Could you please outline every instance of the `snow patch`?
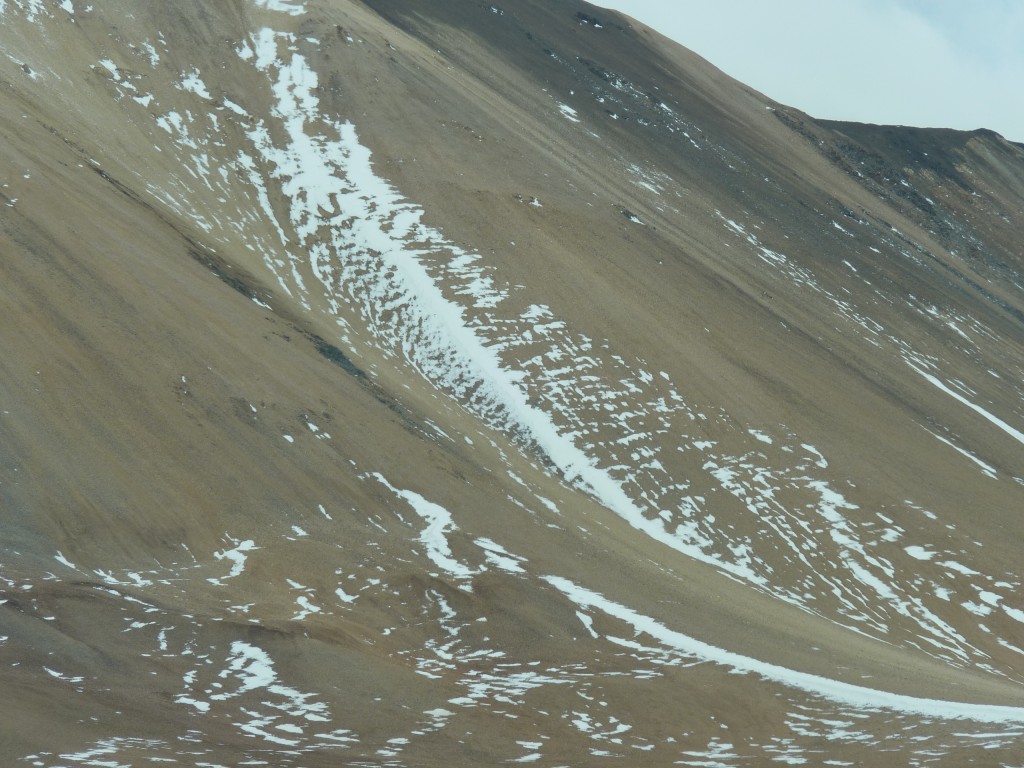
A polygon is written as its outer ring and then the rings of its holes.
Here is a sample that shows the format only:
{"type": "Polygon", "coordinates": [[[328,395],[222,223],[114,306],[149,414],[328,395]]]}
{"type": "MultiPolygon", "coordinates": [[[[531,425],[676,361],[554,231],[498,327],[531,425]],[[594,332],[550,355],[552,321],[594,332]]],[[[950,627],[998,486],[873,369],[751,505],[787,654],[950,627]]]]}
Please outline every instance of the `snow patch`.
{"type": "MultiPolygon", "coordinates": [[[[371,475],[398,497],[406,501],[427,524],[426,528],[420,533],[419,540],[425,547],[427,556],[437,566],[455,579],[464,581],[470,579],[481,571],[471,569],[453,557],[446,535],[458,530],[449,511],[413,491],[394,488],[379,472],[371,475]]],[[[463,587],[469,589],[468,584],[463,587]]]]}
{"type": "Polygon", "coordinates": [[[282,12],[294,16],[302,15],[305,11],[304,3],[297,0],[254,0],[256,7],[271,11],[282,12]]]}
{"type": "Polygon", "coordinates": [[[562,115],[571,122],[579,123],[578,112],[573,108],[563,103],[559,103],[558,107],[562,115]]]}

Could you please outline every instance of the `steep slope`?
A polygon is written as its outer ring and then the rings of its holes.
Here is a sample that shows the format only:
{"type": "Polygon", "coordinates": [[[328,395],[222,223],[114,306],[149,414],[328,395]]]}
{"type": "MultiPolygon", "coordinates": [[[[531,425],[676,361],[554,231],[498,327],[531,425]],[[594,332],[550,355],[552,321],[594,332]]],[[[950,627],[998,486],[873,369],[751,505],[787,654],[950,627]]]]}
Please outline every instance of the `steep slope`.
{"type": "Polygon", "coordinates": [[[364,0],[103,3],[0,0],[0,212],[3,332],[0,336],[0,496],[7,533],[0,565],[0,664],[7,695],[0,741],[5,761],[39,765],[233,764],[306,765],[594,764],[1001,764],[1017,758],[1024,743],[1024,604],[1018,540],[1024,488],[1024,288],[1019,234],[1024,230],[1024,149],[988,132],[921,131],[816,121],[749,90],[647,28],[581,3],[364,0]]]}

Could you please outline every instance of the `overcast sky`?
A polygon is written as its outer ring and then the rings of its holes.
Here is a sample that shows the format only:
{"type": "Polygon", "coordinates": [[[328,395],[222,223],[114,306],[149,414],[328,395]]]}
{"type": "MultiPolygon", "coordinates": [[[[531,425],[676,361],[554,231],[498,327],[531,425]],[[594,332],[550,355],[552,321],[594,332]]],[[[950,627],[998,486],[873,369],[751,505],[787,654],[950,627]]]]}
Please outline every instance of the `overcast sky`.
{"type": "Polygon", "coordinates": [[[590,0],[596,4],[621,10],[683,44],[736,78],[776,100],[822,118],[867,122],[967,129],[991,128],[1013,141],[1024,142],[1024,0],[590,0]]]}

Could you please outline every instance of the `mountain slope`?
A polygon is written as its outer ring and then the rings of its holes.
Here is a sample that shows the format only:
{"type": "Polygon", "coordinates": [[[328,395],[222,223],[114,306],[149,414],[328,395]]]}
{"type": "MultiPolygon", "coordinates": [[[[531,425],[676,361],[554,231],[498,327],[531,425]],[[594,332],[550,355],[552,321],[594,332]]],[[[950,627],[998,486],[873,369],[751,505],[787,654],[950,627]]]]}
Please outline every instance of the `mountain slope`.
{"type": "Polygon", "coordinates": [[[1015,758],[1024,738],[1024,607],[1019,552],[1024,440],[1021,255],[1024,149],[987,132],[924,131],[817,121],[751,91],[641,25],[577,2],[368,2],[82,3],[0,2],[0,208],[4,333],[0,335],[0,491],[7,535],[0,565],[0,660],[8,702],[0,742],[6,759],[44,766],[176,762],[274,765],[564,763],[755,765],[767,763],[999,764],[1015,758]]]}

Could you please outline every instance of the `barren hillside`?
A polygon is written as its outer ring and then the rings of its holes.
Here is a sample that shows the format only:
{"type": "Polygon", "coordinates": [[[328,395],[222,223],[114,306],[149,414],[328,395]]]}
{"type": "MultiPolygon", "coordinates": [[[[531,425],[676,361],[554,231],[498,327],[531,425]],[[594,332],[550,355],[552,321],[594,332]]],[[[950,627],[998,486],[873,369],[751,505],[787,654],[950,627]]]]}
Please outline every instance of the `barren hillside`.
{"type": "Polygon", "coordinates": [[[573,0],[137,0],[0,0],[0,687],[0,763],[31,766],[252,765],[282,766],[679,765],[1012,765],[1024,749],[1024,148],[992,134],[823,122],[772,101],[636,22],[573,0]]]}

